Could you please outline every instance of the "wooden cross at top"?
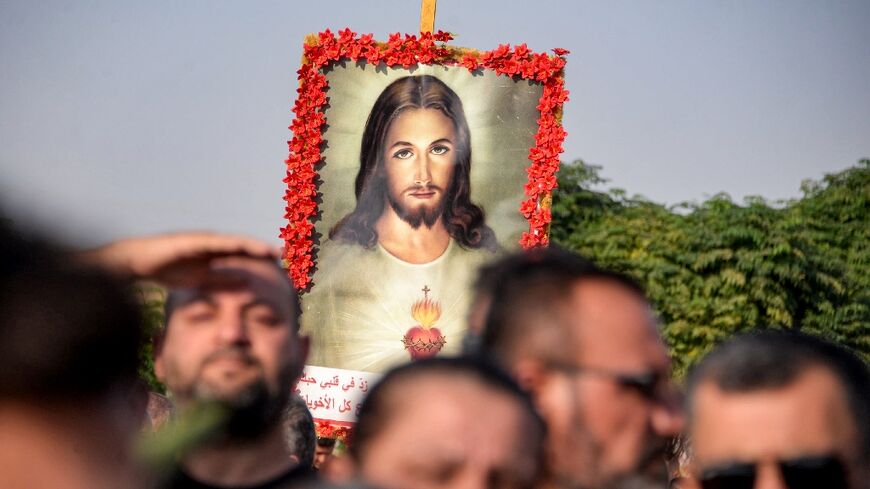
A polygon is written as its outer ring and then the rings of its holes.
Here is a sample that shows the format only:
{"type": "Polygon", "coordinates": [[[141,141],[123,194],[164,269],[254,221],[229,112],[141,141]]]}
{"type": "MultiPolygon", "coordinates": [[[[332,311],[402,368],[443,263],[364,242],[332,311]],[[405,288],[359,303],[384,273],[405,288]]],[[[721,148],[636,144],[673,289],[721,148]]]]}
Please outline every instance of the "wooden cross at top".
{"type": "Polygon", "coordinates": [[[422,0],[421,5],[421,14],[420,29],[421,33],[426,32],[430,33],[434,32],[434,25],[436,10],[436,6],[437,0],[422,0]]]}
{"type": "Polygon", "coordinates": [[[421,289],[424,293],[424,300],[427,299],[428,299],[428,292],[432,291],[430,290],[432,289],[428,288],[428,285],[424,285],[423,289],[421,289]]]}

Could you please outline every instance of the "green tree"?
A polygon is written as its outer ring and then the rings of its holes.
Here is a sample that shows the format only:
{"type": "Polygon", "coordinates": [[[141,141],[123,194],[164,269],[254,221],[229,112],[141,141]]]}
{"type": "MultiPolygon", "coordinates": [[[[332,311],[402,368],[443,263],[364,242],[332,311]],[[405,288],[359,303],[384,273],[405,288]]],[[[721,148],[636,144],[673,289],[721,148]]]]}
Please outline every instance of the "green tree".
{"type": "Polygon", "coordinates": [[[140,303],[143,322],[143,332],[145,336],[145,340],[139,353],[139,376],[148,386],[150,390],[162,394],[166,393],[165,387],[157,378],[154,372],[153,355],[153,339],[161,332],[164,326],[164,312],[165,290],[158,286],[144,283],[135,285],[134,292],[140,303]]]}
{"type": "Polygon", "coordinates": [[[602,265],[629,273],[644,283],[662,321],[673,354],[677,373],[681,373],[721,340],[737,332],[757,328],[797,328],[831,338],[870,358],[870,345],[867,270],[868,197],[870,165],[865,161],[844,173],[828,176],[823,183],[805,183],[803,198],[775,205],[755,196],[738,205],[722,193],[700,204],[683,204],[669,208],[638,197],[628,197],[623,190],[602,191],[593,189],[604,183],[599,168],[577,161],[564,165],[559,175],[559,187],[554,193],[551,237],[556,243],[584,254],[602,265]]]}
{"type": "Polygon", "coordinates": [[[828,336],[861,352],[870,359],[870,284],[870,205],[870,160],[864,158],[856,166],[840,172],[826,175],[821,182],[805,181],[802,187],[804,197],[791,203],[789,210],[789,221],[801,223],[803,234],[829,261],[836,262],[844,288],[841,292],[842,301],[830,304],[818,312],[812,311],[805,317],[805,327],[820,331],[825,331],[828,336]]]}

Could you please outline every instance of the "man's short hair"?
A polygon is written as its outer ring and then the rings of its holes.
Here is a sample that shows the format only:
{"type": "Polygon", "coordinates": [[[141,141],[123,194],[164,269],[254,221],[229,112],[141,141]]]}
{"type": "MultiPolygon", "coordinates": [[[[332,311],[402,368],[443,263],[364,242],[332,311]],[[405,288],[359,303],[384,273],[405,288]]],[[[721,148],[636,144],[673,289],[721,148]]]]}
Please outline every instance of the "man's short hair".
{"type": "Polygon", "coordinates": [[[285,436],[291,452],[299,458],[299,465],[306,467],[311,467],[314,461],[316,446],[316,433],[313,418],[304,400],[299,395],[293,394],[289,401],[285,413],[284,420],[285,436]]]}
{"type": "Polygon", "coordinates": [[[545,424],[534,409],[531,399],[507,373],[483,359],[471,357],[434,357],[403,365],[387,372],[375,386],[370,390],[361,407],[349,447],[349,454],[358,461],[362,458],[370,442],[386,429],[390,424],[397,396],[407,395],[402,392],[409,383],[416,382],[426,377],[444,375],[477,382],[488,388],[507,395],[515,400],[526,413],[536,429],[537,440],[533,446],[541,446],[545,433],[545,424]]]}
{"type": "Polygon", "coordinates": [[[842,347],[816,337],[801,333],[788,331],[767,330],[738,335],[712,351],[691,371],[687,381],[688,411],[692,417],[692,400],[699,385],[709,381],[724,392],[748,392],[786,387],[808,369],[814,367],[827,368],[840,381],[859,433],[861,456],[864,461],[870,461],[870,372],[867,365],[851,352],[842,347]]]}
{"type": "Polygon", "coordinates": [[[635,280],[625,274],[602,268],[583,256],[552,245],[546,248],[537,248],[508,255],[481,269],[475,287],[477,296],[489,296],[491,302],[487,313],[481,343],[482,352],[503,363],[509,363],[518,351],[533,348],[532,336],[548,329],[557,328],[561,331],[565,319],[561,307],[570,299],[573,285],[584,280],[599,280],[613,282],[645,299],[644,290],[635,280]]]}
{"type": "MultiPolygon", "coordinates": [[[[293,312],[292,318],[294,327],[298,333],[300,326],[301,308],[301,304],[298,292],[292,282],[289,278],[285,269],[280,266],[276,261],[264,258],[263,260],[268,262],[273,265],[278,272],[282,279],[286,281],[291,292],[288,301],[290,301],[293,312]]],[[[168,325],[170,317],[174,314],[177,309],[183,305],[178,292],[170,289],[167,294],[164,304],[164,326],[168,325]]]]}
{"type": "Polygon", "coordinates": [[[334,438],[321,437],[317,439],[317,446],[327,448],[335,448],[337,440],[334,438]]]}
{"type": "Polygon", "coordinates": [[[137,381],[138,356],[143,337],[139,309],[126,284],[100,270],[77,266],[68,254],[43,242],[25,237],[0,224],[0,339],[0,399],[23,399],[41,402],[61,402],[100,398],[119,388],[131,388],[137,381]]]}

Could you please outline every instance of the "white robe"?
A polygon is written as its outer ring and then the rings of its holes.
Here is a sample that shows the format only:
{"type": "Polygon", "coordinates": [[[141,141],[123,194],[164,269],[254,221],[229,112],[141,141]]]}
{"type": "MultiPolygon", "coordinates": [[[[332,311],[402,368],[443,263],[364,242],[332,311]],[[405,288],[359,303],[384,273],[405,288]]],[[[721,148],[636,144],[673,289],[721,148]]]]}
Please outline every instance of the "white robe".
{"type": "Polygon", "coordinates": [[[379,244],[369,249],[357,245],[328,240],[322,245],[318,254],[312,289],[302,297],[302,331],[312,339],[312,350],[308,363],[312,365],[380,373],[411,358],[402,341],[408,330],[418,325],[410,313],[412,305],[426,296],[440,303],[441,315],[433,327],[438,328],[447,341],[440,353],[457,354],[466,330],[466,318],[471,299],[471,287],[479,267],[496,256],[494,252],[461,248],[452,238],[444,253],[431,262],[423,264],[407,263],[390,254],[379,244]]]}

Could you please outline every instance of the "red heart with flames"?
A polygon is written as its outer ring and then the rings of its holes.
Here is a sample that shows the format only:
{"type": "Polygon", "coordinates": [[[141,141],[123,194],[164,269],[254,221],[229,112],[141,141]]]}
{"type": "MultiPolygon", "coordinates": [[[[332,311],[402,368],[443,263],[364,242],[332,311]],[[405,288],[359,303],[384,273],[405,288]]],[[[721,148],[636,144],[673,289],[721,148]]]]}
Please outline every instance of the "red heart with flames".
{"type": "Polygon", "coordinates": [[[433,357],[441,350],[446,343],[446,339],[434,325],[441,315],[441,307],[439,302],[428,299],[429,287],[423,287],[424,299],[416,301],[411,308],[411,315],[418,324],[407,331],[402,341],[412,360],[433,357]]]}

